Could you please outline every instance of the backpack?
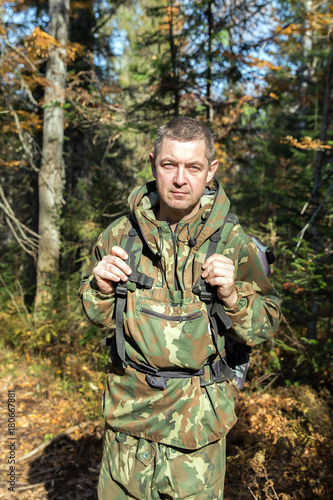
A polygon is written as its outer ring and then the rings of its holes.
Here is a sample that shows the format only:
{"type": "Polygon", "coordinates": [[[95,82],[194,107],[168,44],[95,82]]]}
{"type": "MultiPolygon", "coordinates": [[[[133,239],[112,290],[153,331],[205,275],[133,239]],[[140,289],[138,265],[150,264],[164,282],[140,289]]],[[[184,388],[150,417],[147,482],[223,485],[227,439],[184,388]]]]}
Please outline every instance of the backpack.
{"type": "MultiPolygon", "coordinates": [[[[149,289],[153,287],[153,278],[137,271],[141,256],[141,251],[132,252],[132,248],[135,240],[138,236],[142,243],[142,250],[144,245],[139,229],[129,214],[128,219],[122,238],[126,240],[124,249],[129,257],[128,264],[132,268],[132,272],[127,281],[118,283],[115,292],[116,297],[115,314],[116,328],[115,335],[109,339],[105,339],[105,344],[110,346],[110,355],[112,362],[120,367],[128,365],[145,374],[147,383],[153,388],[163,390],[166,386],[166,381],[170,378],[183,378],[195,376],[203,376],[204,368],[190,373],[186,369],[174,371],[157,370],[148,365],[135,363],[127,357],[125,350],[124,323],[123,315],[125,310],[128,287],[128,282],[134,283],[138,287],[149,289]]],[[[213,288],[203,280],[200,275],[193,288],[193,293],[199,296],[200,300],[206,303],[207,313],[214,333],[212,337],[219,357],[211,366],[212,379],[211,383],[234,379],[239,389],[243,388],[248,370],[251,348],[232,339],[228,334],[228,329],[233,325],[221,303],[216,300],[216,295],[213,288]],[[218,332],[224,332],[226,354],[223,358],[217,346],[217,338],[218,332]]],[[[215,253],[223,230],[226,224],[230,223],[231,231],[238,222],[237,216],[229,212],[220,228],[210,237],[206,258],[215,253]]],[[[274,254],[257,238],[250,235],[257,247],[259,258],[268,277],[270,273],[270,266],[275,260],[274,254]]],[[[158,260],[161,256],[158,251],[154,258],[158,260]]]]}
{"type": "MultiPolygon", "coordinates": [[[[226,362],[233,371],[235,375],[235,381],[239,389],[242,390],[244,386],[248,371],[250,360],[251,347],[247,346],[236,341],[227,336],[226,337],[226,362]]],[[[270,266],[275,262],[275,255],[268,247],[264,245],[260,239],[253,235],[248,234],[256,245],[257,251],[259,257],[266,275],[269,279],[271,275],[271,270],[270,266]]]]}

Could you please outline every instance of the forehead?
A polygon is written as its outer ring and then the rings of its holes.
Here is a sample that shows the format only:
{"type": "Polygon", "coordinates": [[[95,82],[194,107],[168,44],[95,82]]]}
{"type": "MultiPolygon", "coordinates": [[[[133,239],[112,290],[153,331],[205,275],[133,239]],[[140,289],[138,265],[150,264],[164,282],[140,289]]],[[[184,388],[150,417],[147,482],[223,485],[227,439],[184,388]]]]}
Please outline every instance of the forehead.
{"type": "Polygon", "coordinates": [[[188,161],[197,159],[202,161],[207,160],[206,155],[206,143],[204,139],[197,140],[184,142],[169,138],[165,137],[163,140],[160,150],[158,154],[158,159],[162,159],[165,157],[171,157],[180,161],[188,161]]]}

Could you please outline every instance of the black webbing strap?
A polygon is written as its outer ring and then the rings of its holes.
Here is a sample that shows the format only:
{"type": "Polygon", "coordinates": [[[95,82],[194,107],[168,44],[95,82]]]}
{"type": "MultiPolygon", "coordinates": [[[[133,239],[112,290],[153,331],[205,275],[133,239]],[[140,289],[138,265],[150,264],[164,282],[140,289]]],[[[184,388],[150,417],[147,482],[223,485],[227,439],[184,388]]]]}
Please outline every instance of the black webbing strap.
{"type": "Polygon", "coordinates": [[[224,359],[220,355],[220,359],[218,359],[214,362],[209,365],[211,373],[210,374],[210,379],[207,381],[201,381],[200,386],[205,387],[214,383],[221,383],[227,380],[231,381],[236,377],[232,369],[228,365],[224,359]]]}
{"type": "Polygon", "coordinates": [[[115,313],[116,325],[116,329],[115,333],[116,339],[116,348],[117,354],[121,362],[127,366],[125,362],[125,341],[123,329],[124,329],[124,321],[123,314],[126,306],[127,292],[127,288],[126,283],[118,283],[116,290],[116,309],[115,313]]]}
{"type": "MultiPolygon", "coordinates": [[[[149,277],[143,273],[138,272],[137,269],[142,251],[142,245],[139,245],[137,252],[133,252],[133,248],[134,242],[139,233],[137,228],[132,223],[130,217],[124,229],[124,234],[126,234],[126,228],[130,227],[127,234],[127,238],[124,249],[129,257],[128,264],[133,271],[126,282],[120,281],[117,286],[115,291],[116,297],[116,308],[115,312],[116,326],[116,330],[115,334],[116,338],[116,349],[119,360],[127,366],[125,346],[124,327],[124,312],[126,308],[128,285],[128,281],[135,283],[140,286],[147,289],[152,288],[153,284],[153,278],[149,277]]],[[[111,356],[115,356],[113,352],[111,356]]]]}
{"type": "MultiPolygon", "coordinates": [[[[137,370],[146,374],[146,381],[153,388],[164,390],[166,387],[166,381],[170,378],[186,378],[196,376],[202,376],[204,373],[204,367],[195,372],[183,370],[172,371],[156,370],[148,365],[135,363],[127,357],[125,348],[124,327],[124,312],[126,307],[127,293],[127,285],[128,281],[138,284],[138,285],[148,289],[153,286],[153,279],[144,274],[137,271],[143,246],[139,244],[138,251],[134,252],[132,251],[135,239],[139,233],[138,230],[129,219],[128,223],[130,226],[126,243],[124,248],[129,257],[128,264],[132,270],[127,282],[119,282],[116,288],[116,330],[115,339],[116,353],[118,358],[125,366],[129,365],[137,370]]],[[[217,341],[217,332],[231,327],[232,323],[226,312],[221,304],[215,300],[216,296],[213,289],[200,276],[197,281],[192,292],[200,296],[200,300],[206,303],[208,316],[214,332],[213,339],[220,359],[210,365],[211,369],[211,381],[203,385],[207,385],[214,382],[221,382],[225,380],[231,380],[235,377],[234,373],[229,367],[219,351],[217,341]]],[[[210,238],[206,258],[214,254],[221,239],[222,232],[227,222],[231,222],[236,223],[237,219],[234,215],[229,213],[226,217],[223,224],[210,238]]],[[[123,232],[125,233],[128,226],[127,224],[123,232]]],[[[114,357],[114,351],[111,356],[114,357]]]]}
{"type": "Polygon", "coordinates": [[[163,390],[166,389],[166,383],[168,379],[189,378],[199,376],[201,377],[200,383],[201,387],[205,387],[214,383],[220,383],[227,380],[231,380],[235,377],[234,373],[224,361],[218,360],[207,365],[210,369],[210,377],[208,381],[203,381],[203,376],[205,372],[205,368],[204,366],[198,370],[158,370],[146,364],[142,363],[139,364],[132,361],[126,355],[126,361],[129,366],[142,373],[146,374],[145,379],[149,386],[155,389],[163,390]]]}
{"type": "MultiPolygon", "coordinates": [[[[227,329],[231,328],[232,322],[221,304],[215,300],[216,298],[216,294],[213,288],[200,276],[192,289],[194,294],[199,295],[200,300],[206,303],[207,310],[215,335],[217,335],[217,331],[221,330],[221,327],[227,329]],[[218,327],[218,322],[222,323],[218,327]]],[[[206,255],[206,259],[215,253],[220,242],[222,233],[226,224],[230,222],[234,225],[238,222],[237,216],[229,212],[225,218],[223,224],[216,232],[211,235],[206,255]]]]}
{"type": "MultiPolygon", "coordinates": [[[[238,218],[235,214],[228,212],[225,218],[223,223],[219,229],[211,235],[209,239],[209,243],[207,251],[205,260],[215,253],[219,244],[221,240],[221,236],[226,224],[232,222],[233,226],[238,222],[238,218]]],[[[195,284],[193,288],[193,293],[199,296],[202,301],[206,303],[210,302],[214,299],[215,295],[212,287],[210,287],[200,275],[195,284]]],[[[224,246],[227,241],[224,242],[224,246]]]]}
{"type": "MultiPolygon", "coordinates": [[[[228,379],[232,380],[235,376],[232,370],[228,366],[225,359],[222,356],[218,348],[218,332],[222,332],[231,328],[233,324],[226,312],[222,304],[216,300],[216,292],[200,275],[193,289],[193,293],[197,294],[206,305],[207,312],[213,332],[212,339],[213,337],[214,344],[220,358],[220,362],[228,372],[228,379]]],[[[206,255],[206,259],[215,253],[221,240],[222,233],[227,223],[232,223],[233,227],[238,221],[237,216],[234,214],[229,212],[225,218],[223,223],[217,231],[211,235],[206,255]]],[[[226,245],[226,240],[222,244],[226,245]]],[[[223,249],[219,249],[220,253],[223,249]]]]}
{"type": "Polygon", "coordinates": [[[206,304],[207,311],[211,326],[213,331],[212,334],[212,338],[217,352],[221,362],[229,371],[229,380],[233,380],[235,376],[234,372],[230,369],[226,361],[222,356],[219,349],[218,344],[218,332],[224,331],[222,328],[229,329],[233,324],[226,312],[221,304],[216,301],[211,302],[206,304]]]}
{"type": "Polygon", "coordinates": [[[196,376],[202,376],[204,373],[204,367],[196,371],[192,370],[179,369],[175,370],[158,370],[154,368],[149,365],[142,363],[139,364],[132,361],[126,355],[126,360],[127,364],[136,370],[142,373],[146,374],[146,381],[150,387],[157,389],[164,390],[166,387],[166,383],[168,379],[173,378],[190,378],[196,376]]]}

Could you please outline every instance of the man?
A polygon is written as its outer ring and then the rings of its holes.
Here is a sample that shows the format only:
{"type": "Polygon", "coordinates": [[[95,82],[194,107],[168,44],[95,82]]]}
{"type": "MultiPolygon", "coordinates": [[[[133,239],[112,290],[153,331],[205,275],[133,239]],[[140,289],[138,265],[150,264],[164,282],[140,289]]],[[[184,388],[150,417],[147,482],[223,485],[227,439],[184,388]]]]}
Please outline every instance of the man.
{"type": "Polygon", "coordinates": [[[219,163],[214,158],[213,136],[207,127],[192,118],[178,117],[159,128],[154,153],[149,155],[155,181],[134,190],[129,199],[131,216],[117,219],[99,236],[91,266],[91,275],[84,280],[80,289],[84,311],[94,324],[104,327],[116,320],[116,332],[111,351],[112,361],[104,396],[103,407],[106,423],[103,456],[98,489],[99,500],[144,499],[222,499],[225,469],[225,436],[235,422],[234,399],[237,390],[230,370],[219,356],[225,356],[225,340],[227,336],[249,345],[255,345],[270,338],[276,331],[280,317],[278,295],[264,273],[253,242],[242,230],[239,224],[230,223],[228,213],[230,204],[222,188],[214,178],[219,163]],[[213,322],[213,310],[206,299],[208,291],[216,308],[218,319],[213,322]],[[209,249],[213,243],[217,251],[209,256],[209,249]]]}

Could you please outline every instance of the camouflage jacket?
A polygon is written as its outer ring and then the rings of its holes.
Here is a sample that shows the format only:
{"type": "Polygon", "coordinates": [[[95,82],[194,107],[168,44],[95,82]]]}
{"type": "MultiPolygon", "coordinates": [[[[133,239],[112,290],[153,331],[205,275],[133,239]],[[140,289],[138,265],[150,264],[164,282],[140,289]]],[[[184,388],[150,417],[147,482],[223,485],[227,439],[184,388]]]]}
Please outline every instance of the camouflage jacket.
{"type": "MultiPolygon", "coordinates": [[[[114,429],[127,434],[186,449],[197,449],[224,436],[235,423],[234,403],[235,385],[231,382],[201,384],[200,379],[210,380],[208,361],[217,356],[205,304],[191,290],[202,271],[201,267],[205,260],[210,236],[221,226],[229,210],[229,201],[220,185],[215,180],[205,192],[201,200],[201,207],[195,217],[179,222],[174,234],[166,221],[156,221],[154,210],[158,205],[158,196],[154,181],[134,190],[129,198],[132,217],[136,222],[149,249],[142,249],[142,244],[134,244],[133,250],[140,250],[139,271],[154,279],[152,290],[141,289],[133,283],[128,283],[127,306],[124,315],[124,328],[127,356],[136,363],[144,362],[157,369],[198,369],[205,365],[204,377],[169,379],[165,390],[152,389],[147,383],[144,374],[129,366],[122,370],[111,365],[103,401],[103,409],[107,423],[114,429]],[[163,255],[158,267],[151,256],[159,251],[163,255]],[[195,246],[191,247],[188,240],[191,236],[196,238],[195,246]]],[[[227,312],[232,321],[232,335],[246,345],[255,345],[270,338],[277,330],[280,314],[279,307],[280,299],[264,272],[254,244],[238,224],[223,229],[217,251],[233,259],[236,271],[236,286],[239,298],[235,309],[227,312]]],[[[90,274],[82,283],[79,291],[85,313],[91,322],[101,327],[109,326],[114,319],[115,294],[104,295],[91,286],[94,275],[90,274]]],[[[113,222],[99,237],[92,259],[90,273],[99,260],[115,245],[124,246],[129,225],[128,217],[123,217],[113,222]]],[[[222,353],[224,348],[224,335],[218,335],[218,348],[222,353]]]]}

